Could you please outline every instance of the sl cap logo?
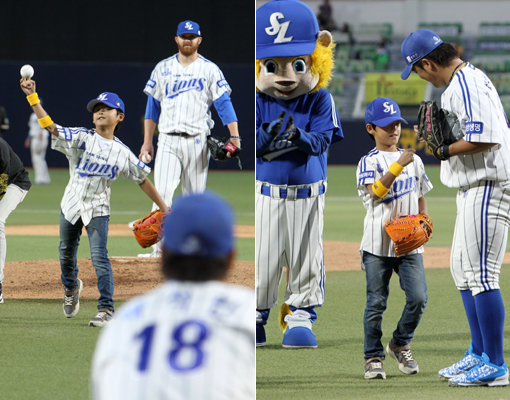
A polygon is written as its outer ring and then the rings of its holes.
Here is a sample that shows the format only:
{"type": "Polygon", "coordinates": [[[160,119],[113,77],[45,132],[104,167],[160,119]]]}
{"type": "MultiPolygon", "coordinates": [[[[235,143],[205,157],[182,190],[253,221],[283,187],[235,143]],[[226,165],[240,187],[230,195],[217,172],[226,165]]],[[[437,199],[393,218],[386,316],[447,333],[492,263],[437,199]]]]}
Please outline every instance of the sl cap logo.
{"type": "Polygon", "coordinates": [[[398,112],[394,109],[394,104],[393,104],[389,102],[385,102],[383,103],[384,109],[383,111],[386,113],[390,112],[391,116],[392,115],[398,112]]]}
{"type": "Polygon", "coordinates": [[[439,37],[435,36],[433,36],[434,43],[435,45],[439,43],[441,40],[439,37]]]}
{"type": "Polygon", "coordinates": [[[102,101],[107,100],[107,94],[105,93],[100,94],[97,98],[97,100],[101,100],[102,101]]]}
{"type": "Polygon", "coordinates": [[[290,23],[290,21],[286,21],[281,24],[278,20],[286,17],[280,12],[273,12],[270,17],[270,22],[271,26],[265,28],[266,33],[271,36],[277,35],[275,39],[274,38],[274,43],[283,43],[292,41],[293,36],[285,37],[290,23]]]}
{"type": "Polygon", "coordinates": [[[186,22],[185,27],[185,29],[190,30],[194,29],[193,28],[193,27],[192,23],[188,22],[186,22]]]}

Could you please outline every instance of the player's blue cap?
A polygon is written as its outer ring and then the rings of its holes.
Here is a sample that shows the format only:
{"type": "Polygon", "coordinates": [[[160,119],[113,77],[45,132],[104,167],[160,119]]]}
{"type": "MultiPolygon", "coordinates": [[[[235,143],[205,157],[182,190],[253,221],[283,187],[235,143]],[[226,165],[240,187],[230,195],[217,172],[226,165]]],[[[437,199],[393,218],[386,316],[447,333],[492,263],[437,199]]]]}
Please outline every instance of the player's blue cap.
{"type": "Polygon", "coordinates": [[[409,123],[401,117],[400,109],[398,105],[393,99],[389,98],[382,97],[378,97],[370,103],[367,106],[365,114],[365,123],[367,124],[371,123],[377,126],[381,127],[385,127],[392,123],[396,121],[401,121],[407,124],[409,123]]]}
{"type": "Polygon", "coordinates": [[[413,65],[443,43],[439,35],[430,30],[422,29],[410,34],[403,42],[401,46],[401,53],[407,65],[401,75],[402,80],[406,80],[409,76],[412,70],[413,65]]]}
{"type": "Polygon", "coordinates": [[[95,99],[89,101],[87,105],[87,110],[92,113],[96,104],[101,103],[113,108],[118,109],[125,113],[125,108],[124,103],[117,94],[110,92],[103,92],[95,99]]]}
{"type": "Polygon", "coordinates": [[[171,213],[166,217],[164,224],[163,247],[175,254],[186,256],[218,258],[228,255],[233,250],[233,228],[234,218],[232,209],[224,199],[210,191],[198,194],[192,194],[180,197],[174,202],[171,213]]]}
{"type": "Polygon", "coordinates": [[[317,19],[311,8],[303,2],[296,0],[272,0],[259,7],[256,12],[256,58],[261,59],[273,57],[292,57],[312,54],[316,47],[316,42],[319,31],[317,19]]]}
{"type": "Polygon", "coordinates": [[[190,20],[188,20],[180,22],[177,28],[176,36],[180,36],[180,35],[188,33],[198,35],[196,36],[201,36],[200,28],[199,24],[195,22],[190,20]]]}

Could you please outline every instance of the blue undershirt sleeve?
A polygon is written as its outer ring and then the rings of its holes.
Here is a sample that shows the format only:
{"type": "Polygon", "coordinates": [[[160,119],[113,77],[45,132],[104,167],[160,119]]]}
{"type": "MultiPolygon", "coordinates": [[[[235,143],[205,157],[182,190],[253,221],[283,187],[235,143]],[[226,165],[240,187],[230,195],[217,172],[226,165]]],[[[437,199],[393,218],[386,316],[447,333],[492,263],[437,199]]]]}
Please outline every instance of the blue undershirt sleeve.
{"type": "Polygon", "coordinates": [[[230,123],[238,120],[229,95],[225,93],[213,102],[215,108],[222,122],[225,126],[230,123]]]}
{"type": "Polygon", "coordinates": [[[158,122],[161,111],[161,106],[160,102],[150,95],[148,95],[147,100],[147,102],[145,114],[145,119],[150,119],[156,122],[157,123],[158,122]]]}

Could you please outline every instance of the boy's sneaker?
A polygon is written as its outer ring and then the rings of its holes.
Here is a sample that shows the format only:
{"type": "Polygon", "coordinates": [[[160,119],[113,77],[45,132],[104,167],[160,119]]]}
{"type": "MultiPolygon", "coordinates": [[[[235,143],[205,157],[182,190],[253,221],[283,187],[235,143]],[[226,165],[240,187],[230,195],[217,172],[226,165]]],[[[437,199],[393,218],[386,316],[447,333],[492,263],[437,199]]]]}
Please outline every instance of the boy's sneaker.
{"type": "Polygon", "coordinates": [[[78,285],[75,289],[70,290],[65,287],[64,286],[65,292],[63,304],[63,311],[66,318],[71,318],[75,316],[79,311],[79,296],[83,288],[83,282],[78,278],[78,285]]]}
{"type": "Polygon", "coordinates": [[[0,304],[3,303],[4,303],[3,293],[2,288],[2,284],[0,281],[0,304]]]}
{"type": "Polygon", "coordinates": [[[393,342],[393,338],[389,343],[386,348],[387,353],[394,359],[397,361],[398,367],[401,372],[405,374],[415,374],[419,372],[419,368],[418,364],[414,358],[411,351],[409,344],[402,346],[396,346],[393,342]]]}
{"type": "Polygon", "coordinates": [[[438,372],[439,376],[444,379],[449,379],[455,376],[463,373],[468,371],[482,362],[482,357],[477,355],[473,353],[472,343],[462,359],[454,364],[446,368],[442,369],[438,372]]]}
{"type": "Polygon", "coordinates": [[[489,357],[484,353],[482,353],[481,362],[477,365],[466,372],[453,377],[449,381],[449,386],[505,386],[509,384],[509,372],[506,363],[500,366],[490,363],[489,357]]]}
{"type": "Polygon", "coordinates": [[[113,310],[105,309],[99,309],[98,312],[94,318],[89,322],[89,326],[100,327],[107,325],[109,321],[113,318],[114,312],[113,310]]]}
{"type": "Polygon", "coordinates": [[[383,363],[380,357],[375,357],[365,360],[365,373],[364,375],[365,379],[386,379],[386,374],[383,368],[383,363]]]}

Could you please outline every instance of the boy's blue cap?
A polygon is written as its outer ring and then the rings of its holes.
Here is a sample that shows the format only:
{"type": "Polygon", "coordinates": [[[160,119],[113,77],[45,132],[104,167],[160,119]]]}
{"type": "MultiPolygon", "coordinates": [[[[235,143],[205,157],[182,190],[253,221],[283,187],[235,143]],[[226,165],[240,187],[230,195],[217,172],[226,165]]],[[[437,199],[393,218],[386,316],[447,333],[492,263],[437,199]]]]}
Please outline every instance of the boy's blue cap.
{"type": "Polygon", "coordinates": [[[185,20],[185,21],[180,22],[177,28],[176,36],[180,36],[180,35],[188,33],[198,35],[196,36],[201,36],[200,28],[199,24],[193,21],[189,20],[185,20]]]}
{"type": "Polygon", "coordinates": [[[87,110],[92,113],[96,104],[101,103],[113,108],[118,109],[125,113],[125,107],[123,102],[117,94],[110,92],[103,92],[95,99],[89,101],[87,105],[87,110]]]}
{"type": "Polygon", "coordinates": [[[198,194],[192,194],[180,197],[174,202],[171,213],[165,218],[164,226],[163,243],[164,248],[177,255],[188,256],[218,258],[228,255],[233,249],[233,227],[234,219],[232,209],[224,199],[210,191],[198,194]]]}
{"type": "Polygon", "coordinates": [[[401,113],[398,105],[393,99],[389,98],[382,97],[378,97],[370,103],[367,106],[365,114],[365,123],[367,124],[371,123],[377,126],[381,127],[385,127],[394,122],[399,120],[407,124],[409,123],[401,117],[401,113]]]}
{"type": "Polygon", "coordinates": [[[401,53],[407,65],[401,75],[402,80],[406,80],[409,76],[415,63],[423,58],[441,44],[443,43],[440,37],[432,31],[426,29],[422,29],[410,34],[403,42],[401,46],[401,53]]]}
{"type": "Polygon", "coordinates": [[[312,54],[316,47],[316,42],[319,28],[316,16],[309,6],[300,1],[294,0],[272,0],[259,7],[256,12],[256,58],[261,59],[273,57],[292,57],[312,54]]]}

